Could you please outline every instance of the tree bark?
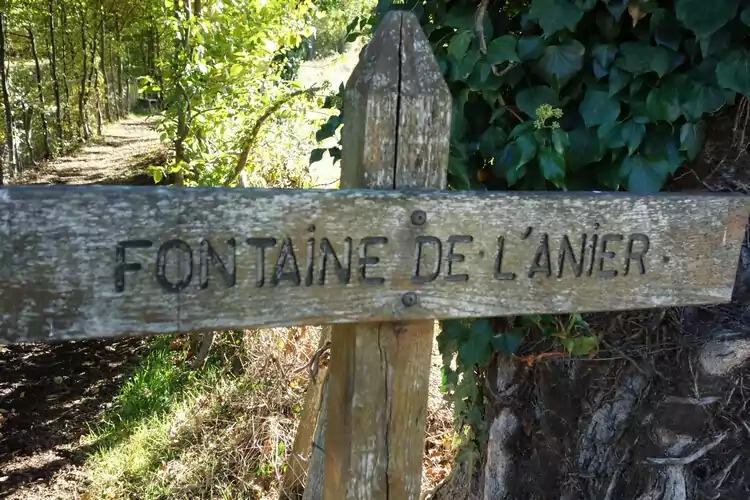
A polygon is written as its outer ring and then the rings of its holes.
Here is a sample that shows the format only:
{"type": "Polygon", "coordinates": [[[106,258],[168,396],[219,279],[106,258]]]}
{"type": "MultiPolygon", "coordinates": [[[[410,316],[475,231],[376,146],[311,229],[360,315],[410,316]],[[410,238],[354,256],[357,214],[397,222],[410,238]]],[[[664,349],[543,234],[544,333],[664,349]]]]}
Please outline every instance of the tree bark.
{"type": "Polygon", "coordinates": [[[49,12],[48,22],[49,22],[50,49],[49,56],[55,103],[56,133],[59,141],[63,141],[62,114],[61,105],[60,88],[57,71],[57,49],[55,37],[55,19],[54,4],[53,0],[49,0],[48,4],[49,12]]]}
{"type": "Polygon", "coordinates": [[[48,124],[45,111],[45,102],[42,78],[41,67],[39,61],[35,36],[31,28],[27,28],[32,54],[35,66],[35,72],[40,110],[40,115],[42,126],[44,150],[44,159],[48,159],[52,157],[51,150],[48,124]]]}
{"type": "Polygon", "coordinates": [[[5,118],[6,146],[9,160],[8,164],[14,174],[18,168],[14,137],[12,107],[11,109],[10,98],[8,87],[8,70],[6,67],[6,37],[5,14],[0,11],[0,85],[2,88],[4,111],[5,118]]]}

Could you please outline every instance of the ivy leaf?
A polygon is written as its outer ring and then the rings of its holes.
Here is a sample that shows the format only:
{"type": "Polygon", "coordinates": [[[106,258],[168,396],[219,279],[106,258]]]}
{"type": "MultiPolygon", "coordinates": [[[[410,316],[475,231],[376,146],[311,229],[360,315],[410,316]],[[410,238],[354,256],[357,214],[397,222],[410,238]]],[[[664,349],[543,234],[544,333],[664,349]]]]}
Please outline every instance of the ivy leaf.
{"type": "Polygon", "coordinates": [[[520,165],[509,169],[506,173],[506,181],[508,186],[512,186],[518,183],[519,180],[525,177],[526,173],[526,165],[520,165]]]}
{"type": "Polygon", "coordinates": [[[570,144],[568,133],[559,128],[554,128],[551,133],[551,140],[554,148],[559,154],[563,155],[565,151],[569,148],[570,144]]]}
{"type": "Polygon", "coordinates": [[[524,338],[523,332],[515,330],[513,331],[507,332],[496,335],[491,339],[491,343],[495,350],[506,355],[511,355],[515,353],[522,343],[524,338]]]}
{"type": "Polygon", "coordinates": [[[576,170],[586,165],[601,160],[600,142],[594,130],[584,127],[580,127],[568,132],[568,138],[570,145],[566,151],[565,158],[566,163],[572,170],[576,170]]]}
{"type": "Polygon", "coordinates": [[[681,95],[682,109],[687,118],[691,120],[697,120],[705,113],[713,113],[719,110],[726,102],[725,94],[717,87],[689,82],[685,93],[681,95]]]}
{"type": "Polygon", "coordinates": [[[468,335],[468,330],[463,320],[452,320],[442,320],[440,333],[438,334],[437,339],[440,352],[444,353],[448,352],[452,353],[457,351],[459,345],[468,335]]]}
{"type": "Polygon", "coordinates": [[[699,38],[708,36],[712,34],[734,17],[738,6],[739,0],[714,0],[710,2],[703,0],[675,0],[675,7],[677,19],[687,28],[694,32],[699,38]]]}
{"type": "Polygon", "coordinates": [[[609,73],[609,95],[613,96],[626,87],[631,80],[632,77],[631,74],[615,66],[616,67],[612,67],[609,73]]]}
{"type": "Polygon", "coordinates": [[[746,96],[750,96],[750,53],[745,50],[735,50],[726,55],[718,64],[716,68],[716,74],[718,79],[718,83],[724,88],[740,93],[746,96]]]}
{"type": "Polygon", "coordinates": [[[588,88],[583,100],[579,106],[579,110],[587,127],[592,127],[598,125],[615,122],[620,113],[620,101],[612,98],[607,91],[599,90],[588,88]]]}
{"type": "Polygon", "coordinates": [[[516,106],[523,112],[532,118],[536,118],[536,110],[543,104],[549,104],[554,107],[557,107],[559,103],[557,91],[548,86],[536,86],[521,90],[516,95],[516,106]]]}
{"type": "Polygon", "coordinates": [[[675,51],[679,50],[683,32],[682,28],[675,17],[673,11],[662,8],[658,8],[652,12],[650,20],[650,29],[656,43],[659,45],[666,47],[675,51]]]}
{"type": "Polygon", "coordinates": [[[314,163],[320,161],[323,157],[324,152],[325,153],[326,149],[324,148],[314,148],[310,154],[310,158],[309,163],[314,163]]]}
{"type": "Polygon", "coordinates": [[[597,351],[598,347],[598,338],[595,336],[582,335],[571,338],[564,338],[559,340],[569,354],[573,356],[583,356],[597,351]]]}
{"type": "Polygon", "coordinates": [[[493,40],[488,44],[486,56],[487,58],[487,62],[491,64],[497,64],[508,61],[521,62],[516,52],[517,38],[512,35],[504,35],[493,40]]]}
{"type": "Polygon", "coordinates": [[[544,54],[541,59],[537,62],[536,69],[542,78],[549,84],[555,87],[560,88],[582,69],[583,65],[583,57],[585,52],[585,48],[581,43],[576,40],[571,40],[565,44],[549,46],[545,49],[544,54]]]}
{"type": "Polygon", "coordinates": [[[508,172],[516,168],[520,163],[521,154],[520,149],[517,144],[514,142],[508,144],[501,150],[499,154],[494,157],[493,168],[493,173],[499,177],[508,177],[508,172]]]}
{"type": "Polygon", "coordinates": [[[559,187],[563,185],[565,174],[565,161],[561,154],[554,150],[549,148],[543,148],[539,154],[539,164],[544,178],[559,187]]]}
{"type": "Polygon", "coordinates": [[[321,142],[326,139],[333,136],[338,128],[341,124],[342,119],[340,115],[331,115],[328,119],[324,125],[316,132],[316,141],[321,142]]]}
{"type": "Polygon", "coordinates": [[[526,133],[519,136],[515,142],[519,149],[520,155],[518,166],[524,165],[534,158],[537,152],[537,143],[532,133],[526,133]]]}
{"type": "Polygon", "coordinates": [[[629,191],[639,194],[648,194],[658,192],[665,182],[667,177],[672,171],[667,161],[654,161],[648,160],[639,155],[625,157],[621,169],[621,173],[627,177],[627,186],[629,191]]]}
{"type": "Polygon", "coordinates": [[[447,52],[456,62],[460,62],[466,54],[474,36],[473,32],[468,30],[464,30],[459,32],[451,38],[447,48],[447,52]]]}
{"type": "Polygon", "coordinates": [[[613,122],[609,123],[606,123],[597,128],[597,136],[603,147],[610,149],[617,149],[625,146],[625,140],[622,133],[622,124],[617,122],[613,122]]]}
{"type": "Polygon", "coordinates": [[[613,44],[597,44],[593,46],[591,53],[595,61],[597,61],[602,68],[608,69],[615,59],[617,52],[617,47],[613,44]]]}
{"type": "Polygon", "coordinates": [[[694,160],[698,155],[702,147],[705,136],[705,123],[701,121],[697,122],[691,124],[690,122],[683,124],[680,130],[680,150],[685,151],[689,160],[694,160]]]}
{"type": "Polygon", "coordinates": [[[542,36],[528,36],[524,37],[519,37],[517,44],[517,53],[521,61],[528,61],[537,59],[541,57],[547,44],[542,36]]]}
{"type": "Polygon", "coordinates": [[[470,367],[477,365],[482,366],[486,365],[492,354],[492,346],[491,342],[494,332],[488,319],[482,319],[474,322],[471,327],[469,337],[459,344],[457,360],[461,366],[470,367]]]}
{"type": "Polygon", "coordinates": [[[681,114],[681,108],[677,89],[671,85],[665,84],[660,87],[655,88],[650,91],[646,100],[646,110],[650,119],[655,122],[660,121],[675,122],[681,114]]]}
{"type": "Polygon", "coordinates": [[[546,35],[551,35],[565,28],[572,32],[575,31],[576,26],[584,14],[579,8],[567,0],[532,0],[528,18],[537,20],[546,35]]]}
{"type": "Polygon", "coordinates": [[[643,140],[646,130],[645,124],[638,123],[632,120],[628,121],[623,123],[620,128],[620,132],[623,140],[628,149],[628,154],[631,155],[638,149],[643,140]]]}
{"type": "Polygon", "coordinates": [[[468,78],[468,77],[472,72],[476,64],[482,56],[478,49],[474,49],[467,52],[467,54],[458,62],[451,65],[451,72],[449,77],[453,81],[462,81],[468,78]]]}
{"type": "Polygon", "coordinates": [[[670,54],[667,49],[660,47],[656,47],[644,42],[625,42],[620,45],[620,52],[623,56],[617,58],[616,64],[622,69],[634,74],[648,73],[653,71],[661,77],[665,75],[669,70],[671,65],[670,54]]]}

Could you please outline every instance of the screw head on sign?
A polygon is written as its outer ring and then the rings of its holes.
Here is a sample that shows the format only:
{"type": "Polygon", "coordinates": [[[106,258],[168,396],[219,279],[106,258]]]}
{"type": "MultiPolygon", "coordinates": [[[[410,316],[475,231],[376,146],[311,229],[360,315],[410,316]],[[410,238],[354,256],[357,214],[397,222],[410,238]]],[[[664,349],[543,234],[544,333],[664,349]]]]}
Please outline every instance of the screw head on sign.
{"type": "Polygon", "coordinates": [[[411,215],[411,220],[412,224],[417,225],[419,226],[424,224],[426,221],[426,214],[424,211],[420,210],[415,210],[411,215]]]}
{"type": "Polygon", "coordinates": [[[406,292],[402,297],[402,302],[406,307],[410,307],[417,304],[418,300],[416,293],[412,292],[406,292]]]}

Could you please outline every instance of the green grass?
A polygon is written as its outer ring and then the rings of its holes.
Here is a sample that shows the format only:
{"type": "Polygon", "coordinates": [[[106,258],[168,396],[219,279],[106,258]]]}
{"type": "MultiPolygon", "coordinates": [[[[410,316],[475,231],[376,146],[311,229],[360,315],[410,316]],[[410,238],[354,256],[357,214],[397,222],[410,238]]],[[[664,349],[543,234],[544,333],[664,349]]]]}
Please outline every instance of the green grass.
{"type": "Polygon", "coordinates": [[[112,407],[94,427],[85,439],[85,443],[93,450],[86,467],[92,484],[92,492],[96,497],[115,498],[130,496],[128,492],[140,491],[150,498],[160,497],[164,492],[148,484],[149,473],[170,459],[170,423],[203,391],[219,378],[219,370],[215,361],[210,363],[202,371],[190,371],[184,359],[184,350],[171,348],[172,336],[153,338],[149,353],[141,362],[115,398],[112,407]]]}

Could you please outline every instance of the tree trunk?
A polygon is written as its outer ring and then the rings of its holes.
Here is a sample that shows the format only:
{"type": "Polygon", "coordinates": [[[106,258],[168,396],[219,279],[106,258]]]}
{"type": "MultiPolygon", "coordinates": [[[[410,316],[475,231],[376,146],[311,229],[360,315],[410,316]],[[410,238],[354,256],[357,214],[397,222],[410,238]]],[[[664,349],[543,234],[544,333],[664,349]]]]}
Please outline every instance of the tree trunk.
{"type": "Polygon", "coordinates": [[[95,99],[97,118],[97,135],[102,135],[102,119],[101,106],[98,82],[99,82],[99,74],[96,65],[96,59],[98,38],[95,31],[94,33],[91,54],[89,79],[90,83],[89,84],[93,91],[95,99]]]}
{"type": "MultiPolygon", "coordinates": [[[[173,70],[174,74],[174,80],[178,82],[175,90],[177,94],[177,126],[176,135],[174,143],[175,151],[175,161],[181,167],[175,175],[175,185],[179,186],[184,185],[184,170],[187,165],[187,158],[185,152],[185,143],[189,130],[188,120],[189,110],[188,96],[182,83],[183,71],[181,61],[187,58],[189,51],[189,41],[190,33],[188,28],[185,28],[182,33],[180,39],[175,38],[175,49],[173,70]]],[[[190,0],[184,0],[183,5],[180,5],[180,0],[173,0],[174,15],[177,19],[184,17],[185,20],[189,20],[191,16],[191,7],[190,0]]]]}
{"type": "Polygon", "coordinates": [[[52,157],[51,150],[49,132],[45,109],[45,102],[41,71],[36,44],[35,36],[31,28],[27,28],[27,32],[29,37],[31,48],[32,56],[35,66],[35,73],[37,85],[38,97],[40,108],[40,115],[42,126],[44,149],[44,159],[48,159],[52,157]]]}
{"type": "Polygon", "coordinates": [[[61,24],[63,28],[61,31],[61,50],[62,72],[62,79],[65,96],[65,103],[63,108],[64,118],[69,130],[74,130],[77,138],[80,131],[72,126],[72,120],[70,108],[70,90],[68,80],[68,71],[67,58],[69,52],[74,58],[74,50],[73,43],[67,35],[67,15],[64,2],[61,5],[61,24]],[[69,44],[70,50],[67,49],[69,44]]]}
{"type": "Polygon", "coordinates": [[[82,60],[81,79],[78,100],[78,106],[79,114],[78,118],[79,128],[81,135],[84,140],[88,140],[91,134],[88,123],[86,108],[86,86],[88,73],[87,68],[87,60],[86,17],[86,12],[84,8],[81,13],[81,38],[82,60]]]}
{"type": "Polygon", "coordinates": [[[117,101],[116,99],[118,117],[123,117],[129,110],[126,111],[127,103],[123,104],[122,56],[121,54],[122,50],[122,45],[121,34],[119,24],[119,19],[115,16],[115,29],[117,46],[117,50],[115,51],[116,61],[117,94],[117,101]]]}
{"type": "MultiPolygon", "coordinates": [[[[613,313],[591,316],[591,326],[600,334],[601,350],[591,358],[560,358],[528,364],[517,358],[495,358],[483,384],[486,433],[478,460],[455,467],[450,478],[433,493],[433,499],[475,498],[494,499],[593,499],[684,500],[717,498],[748,499],[750,460],[747,450],[750,445],[750,410],[744,383],[750,375],[750,339],[747,334],[750,322],[744,313],[749,296],[728,306],[701,307],[630,313],[613,313]]],[[[750,251],[744,250],[745,267],[750,260],[750,251]]]]}
{"type": "MultiPolygon", "coordinates": [[[[102,77],[103,93],[104,97],[105,117],[108,122],[112,122],[112,116],[110,106],[108,77],[107,73],[106,62],[105,33],[105,27],[104,8],[100,1],[100,25],[99,34],[100,40],[99,44],[100,58],[100,70],[102,77]]],[[[99,112],[101,115],[101,108],[99,112]]]]}
{"type": "Polygon", "coordinates": [[[63,141],[62,114],[61,106],[60,87],[57,72],[57,50],[55,38],[55,28],[54,5],[53,0],[49,0],[48,4],[49,12],[49,25],[50,47],[49,57],[55,102],[56,133],[59,141],[63,141]]]}
{"type": "Polygon", "coordinates": [[[0,85],[2,89],[5,120],[6,146],[9,160],[8,163],[13,174],[18,169],[16,151],[14,139],[13,118],[8,87],[8,71],[6,68],[6,37],[5,14],[0,11],[0,85]]]}

